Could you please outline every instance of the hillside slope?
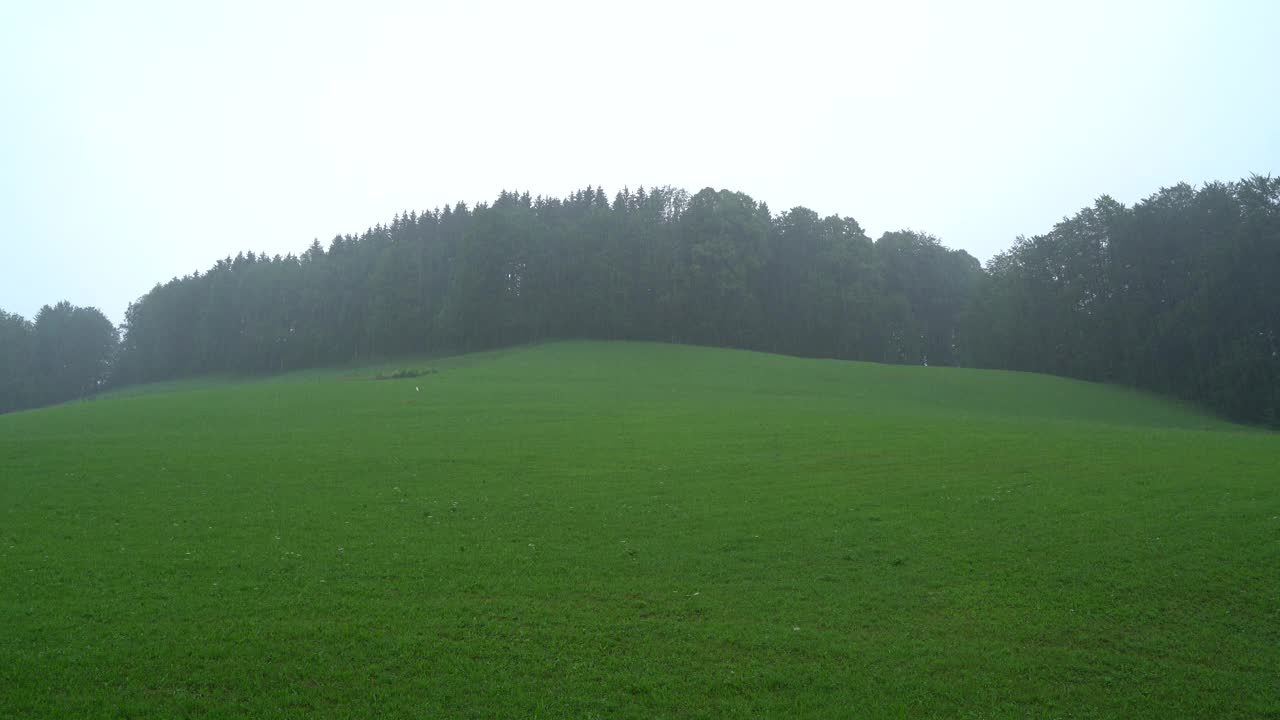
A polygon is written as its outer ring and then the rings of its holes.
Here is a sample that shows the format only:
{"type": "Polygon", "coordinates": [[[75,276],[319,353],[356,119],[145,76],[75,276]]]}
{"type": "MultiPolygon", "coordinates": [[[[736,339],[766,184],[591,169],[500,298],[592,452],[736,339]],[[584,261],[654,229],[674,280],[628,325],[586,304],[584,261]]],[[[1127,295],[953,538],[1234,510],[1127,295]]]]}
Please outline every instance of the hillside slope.
{"type": "Polygon", "coordinates": [[[1131,391],[1027,374],[806,360],[738,351],[632,343],[562,343],[376,368],[315,371],[253,381],[207,380],[132,391],[100,400],[0,417],[0,716],[76,715],[574,717],[864,716],[1055,717],[1279,716],[1280,628],[1280,437],[1224,423],[1179,405],[1131,391]],[[410,380],[374,381],[374,374],[397,367],[439,370],[410,380]]]}

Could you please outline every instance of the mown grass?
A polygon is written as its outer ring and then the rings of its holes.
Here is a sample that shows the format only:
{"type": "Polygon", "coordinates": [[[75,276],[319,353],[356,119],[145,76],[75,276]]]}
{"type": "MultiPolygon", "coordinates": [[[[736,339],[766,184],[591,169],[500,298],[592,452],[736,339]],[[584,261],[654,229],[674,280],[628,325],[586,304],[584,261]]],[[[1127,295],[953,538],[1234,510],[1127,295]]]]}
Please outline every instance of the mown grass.
{"type": "Polygon", "coordinates": [[[1139,393],[1035,375],[845,363],[663,345],[565,343],[429,362],[440,373],[401,381],[370,381],[379,368],[301,373],[250,383],[206,382],[0,417],[0,717],[404,717],[687,718],[698,717],[1280,717],[1280,436],[1240,428],[1139,393]]]}

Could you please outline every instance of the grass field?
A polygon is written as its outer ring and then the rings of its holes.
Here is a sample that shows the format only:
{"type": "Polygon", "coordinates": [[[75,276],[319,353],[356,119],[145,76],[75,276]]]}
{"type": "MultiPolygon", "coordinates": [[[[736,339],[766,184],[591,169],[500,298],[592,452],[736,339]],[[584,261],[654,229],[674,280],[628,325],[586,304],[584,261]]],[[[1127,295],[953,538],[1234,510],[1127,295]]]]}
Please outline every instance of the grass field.
{"type": "Polygon", "coordinates": [[[301,717],[618,718],[771,717],[1280,718],[1280,436],[1233,426],[1137,392],[1028,374],[817,361],[732,351],[644,344],[564,343],[401,365],[440,370],[418,379],[371,381],[380,368],[314,371],[249,381],[209,380],[138,389],[87,402],[0,417],[0,717],[301,717]]]}

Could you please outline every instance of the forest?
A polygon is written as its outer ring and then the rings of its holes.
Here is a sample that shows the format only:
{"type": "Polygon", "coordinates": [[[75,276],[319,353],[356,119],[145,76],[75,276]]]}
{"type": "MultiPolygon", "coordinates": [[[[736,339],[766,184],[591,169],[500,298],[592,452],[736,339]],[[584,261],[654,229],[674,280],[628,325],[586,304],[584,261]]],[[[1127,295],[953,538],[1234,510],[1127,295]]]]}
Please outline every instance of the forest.
{"type": "Polygon", "coordinates": [[[692,194],[676,188],[624,189],[610,199],[602,188],[588,187],[560,199],[504,191],[494,202],[399,214],[387,223],[285,256],[245,252],[218,261],[210,268],[157,285],[130,306],[118,331],[98,310],[60,303],[42,308],[33,321],[0,311],[0,412],[84,397],[108,387],[215,373],[265,373],[415,354],[462,352],[556,339],[644,340],[722,346],[811,357],[1030,371],[1132,386],[1179,398],[1239,422],[1280,427],[1280,227],[1280,178],[1254,176],[1237,182],[1175,185],[1128,207],[1105,196],[1038,236],[1021,237],[984,267],[973,257],[917,230],[889,231],[873,241],[852,217],[821,216],[803,206],[777,213],[743,193],[708,189],[692,194]]]}

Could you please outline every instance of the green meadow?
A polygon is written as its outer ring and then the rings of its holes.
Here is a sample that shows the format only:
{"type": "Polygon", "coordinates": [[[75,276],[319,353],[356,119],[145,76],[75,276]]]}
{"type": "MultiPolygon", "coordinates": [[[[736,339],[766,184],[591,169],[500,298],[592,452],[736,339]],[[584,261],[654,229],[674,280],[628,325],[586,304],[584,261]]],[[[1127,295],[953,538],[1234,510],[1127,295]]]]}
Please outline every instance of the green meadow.
{"type": "Polygon", "coordinates": [[[1280,436],[1222,422],[1191,408],[1130,390],[1030,374],[810,360],[738,351],[636,343],[558,343],[489,353],[247,379],[208,379],[136,388],[84,402],[0,416],[0,717],[831,718],[1280,718],[1280,436]],[[437,370],[417,378],[374,380],[395,369],[437,370]]]}

